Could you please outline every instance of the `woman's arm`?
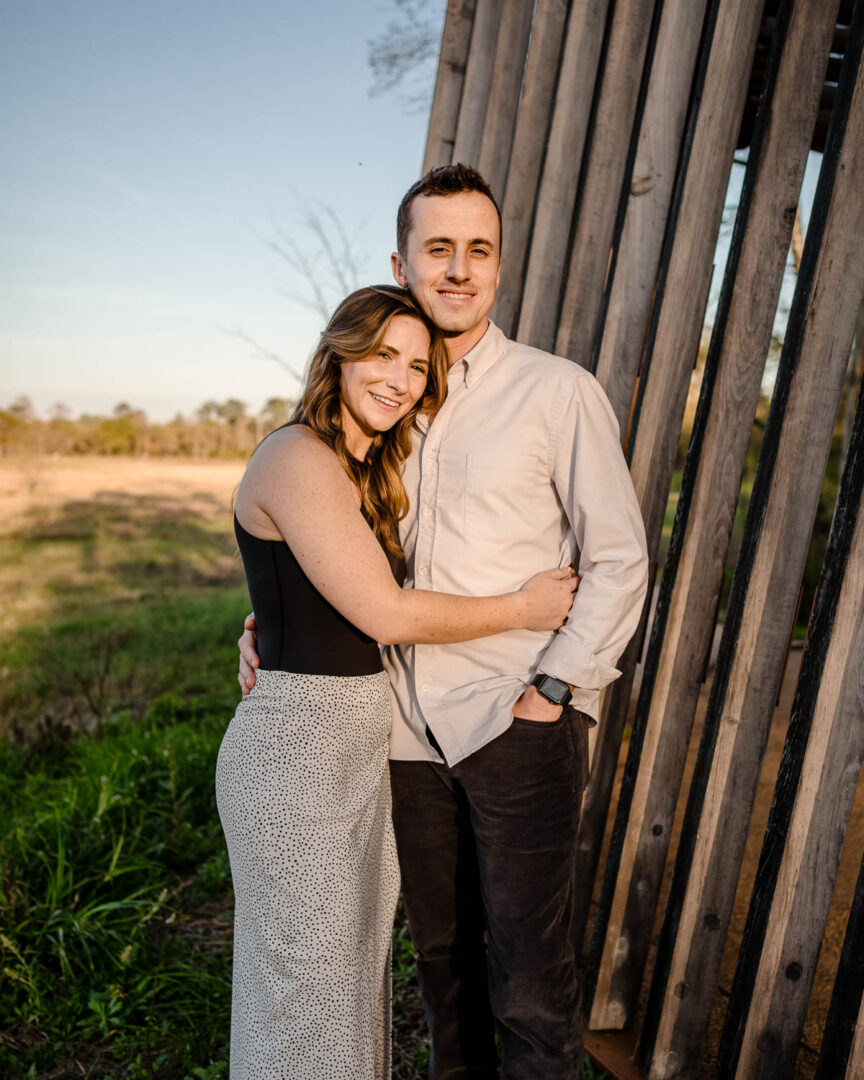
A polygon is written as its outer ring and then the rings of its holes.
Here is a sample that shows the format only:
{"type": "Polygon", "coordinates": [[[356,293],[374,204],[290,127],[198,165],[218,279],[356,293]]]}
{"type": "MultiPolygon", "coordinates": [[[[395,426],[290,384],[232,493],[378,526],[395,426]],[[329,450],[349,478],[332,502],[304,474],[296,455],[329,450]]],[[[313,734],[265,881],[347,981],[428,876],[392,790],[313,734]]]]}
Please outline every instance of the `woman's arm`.
{"type": "Polygon", "coordinates": [[[355,489],[334,453],[315,436],[296,427],[266,441],[256,452],[238,491],[237,510],[244,526],[254,522],[258,530],[268,520],[289,546],[311,583],[347,620],[382,644],[405,643],[445,643],[478,638],[516,628],[553,629],[564,623],[577,582],[569,568],[540,574],[518,592],[492,597],[465,597],[416,589],[404,590],[397,585],[384,552],[358,508],[355,489]]]}

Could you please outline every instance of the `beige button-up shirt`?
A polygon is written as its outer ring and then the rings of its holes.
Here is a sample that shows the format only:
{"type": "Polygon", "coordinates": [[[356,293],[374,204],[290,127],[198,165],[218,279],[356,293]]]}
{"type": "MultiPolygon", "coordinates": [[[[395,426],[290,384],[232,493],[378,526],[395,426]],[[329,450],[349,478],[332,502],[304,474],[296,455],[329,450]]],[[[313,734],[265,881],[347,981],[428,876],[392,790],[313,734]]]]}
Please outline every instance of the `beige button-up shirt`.
{"type": "Polygon", "coordinates": [[[615,664],[636,628],[647,587],[647,562],[643,521],[620,445],[617,422],[603,391],[592,375],[572,362],[511,341],[491,322],[481,341],[449,370],[448,397],[432,423],[419,435],[404,472],[411,509],[399,528],[407,563],[406,586],[467,595],[491,595],[515,590],[540,570],[577,563],[581,580],[567,623],[557,633],[517,630],[457,644],[395,646],[383,651],[395,702],[390,756],[405,760],[441,760],[426,738],[427,724],[451,766],[489,742],[511,725],[511,705],[539,670],[575,685],[574,707],[596,717],[600,690],[619,676],[615,664]]]}

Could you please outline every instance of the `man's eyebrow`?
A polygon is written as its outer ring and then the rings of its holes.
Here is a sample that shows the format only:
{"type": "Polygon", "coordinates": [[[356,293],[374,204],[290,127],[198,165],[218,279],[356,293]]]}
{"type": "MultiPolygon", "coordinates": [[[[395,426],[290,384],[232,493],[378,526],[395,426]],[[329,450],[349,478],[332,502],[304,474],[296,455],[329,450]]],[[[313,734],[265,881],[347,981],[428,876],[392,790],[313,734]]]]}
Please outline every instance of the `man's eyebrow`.
{"type": "MultiPolygon", "coordinates": [[[[452,245],[455,241],[451,238],[442,236],[429,238],[424,241],[424,246],[442,243],[452,245]]],[[[484,245],[493,248],[495,247],[495,242],[489,238],[479,237],[468,241],[469,246],[484,245]]]]}

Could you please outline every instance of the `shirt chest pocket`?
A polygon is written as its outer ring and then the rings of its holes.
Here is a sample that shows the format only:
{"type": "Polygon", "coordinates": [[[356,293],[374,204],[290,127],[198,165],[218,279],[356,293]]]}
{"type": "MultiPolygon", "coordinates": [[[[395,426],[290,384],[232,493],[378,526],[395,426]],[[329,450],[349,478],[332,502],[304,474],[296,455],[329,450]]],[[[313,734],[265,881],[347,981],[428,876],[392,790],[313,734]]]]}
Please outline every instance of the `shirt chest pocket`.
{"type": "Polygon", "coordinates": [[[464,513],[464,532],[466,536],[493,542],[506,543],[532,532],[531,512],[538,499],[546,498],[550,484],[549,479],[537,458],[529,455],[484,452],[469,455],[466,462],[464,513]]]}

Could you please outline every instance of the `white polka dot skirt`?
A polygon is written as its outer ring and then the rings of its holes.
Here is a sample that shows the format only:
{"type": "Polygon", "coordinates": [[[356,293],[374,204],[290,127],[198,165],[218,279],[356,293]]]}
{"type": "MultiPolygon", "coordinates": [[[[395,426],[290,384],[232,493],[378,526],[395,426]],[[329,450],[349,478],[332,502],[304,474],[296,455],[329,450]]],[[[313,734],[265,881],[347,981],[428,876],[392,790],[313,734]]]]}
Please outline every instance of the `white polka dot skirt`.
{"type": "Polygon", "coordinates": [[[392,707],[387,673],[350,677],[258,671],[255,690],[239,706],[220,747],[216,775],[217,804],[229,851],[236,902],[230,1059],[230,1080],[382,1080],[390,1075],[391,933],[399,886],[387,762],[392,707]]]}

